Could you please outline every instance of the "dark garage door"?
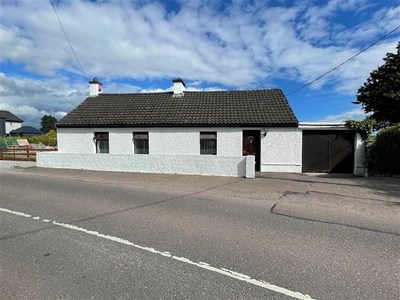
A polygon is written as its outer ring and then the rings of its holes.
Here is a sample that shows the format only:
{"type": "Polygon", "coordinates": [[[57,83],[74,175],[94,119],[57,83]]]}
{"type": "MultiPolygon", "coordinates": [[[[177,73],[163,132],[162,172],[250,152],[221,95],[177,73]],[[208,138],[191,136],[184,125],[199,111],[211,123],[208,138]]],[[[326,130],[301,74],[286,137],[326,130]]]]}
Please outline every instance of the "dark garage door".
{"type": "Polygon", "coordinates": [[[338,131],[332,130],[328,131],[312,130],[303,130],[302,171],[305,172],[317,172],[340,173],[353,173],[354,163],[354,145],[355,131],[338,131]]]}

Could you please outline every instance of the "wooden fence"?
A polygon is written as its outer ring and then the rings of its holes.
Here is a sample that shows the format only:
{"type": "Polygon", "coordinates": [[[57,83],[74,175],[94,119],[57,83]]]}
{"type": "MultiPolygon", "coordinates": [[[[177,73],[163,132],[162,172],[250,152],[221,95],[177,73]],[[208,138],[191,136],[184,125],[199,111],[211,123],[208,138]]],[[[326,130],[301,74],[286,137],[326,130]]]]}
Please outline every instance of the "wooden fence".
{"type": "Polygon", "coordinates": [[[57,151],[57,148],[48,148],[30,149],[12,148],[4,149],[0,148],[0,160],[9,160],[36,161],[36,153],[38,152],[53,151],[57,151]]]}

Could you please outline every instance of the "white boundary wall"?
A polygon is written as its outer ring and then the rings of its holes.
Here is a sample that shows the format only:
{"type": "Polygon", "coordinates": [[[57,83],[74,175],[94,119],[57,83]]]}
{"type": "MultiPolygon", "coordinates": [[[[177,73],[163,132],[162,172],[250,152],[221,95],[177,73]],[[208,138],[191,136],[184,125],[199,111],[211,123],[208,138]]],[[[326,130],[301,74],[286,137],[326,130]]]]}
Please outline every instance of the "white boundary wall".
{"type": "Polygon", "coordinates": [[[39,152],[37,155],[37,167],[61,168],[110,171],[134,172],[143,173],[187,174],[198,175],[209,175],[239,177],[255,178],[255,156],[233,156],[167,155],[143,155],[121,154],[68,153],[48,152],[39,152]]]}

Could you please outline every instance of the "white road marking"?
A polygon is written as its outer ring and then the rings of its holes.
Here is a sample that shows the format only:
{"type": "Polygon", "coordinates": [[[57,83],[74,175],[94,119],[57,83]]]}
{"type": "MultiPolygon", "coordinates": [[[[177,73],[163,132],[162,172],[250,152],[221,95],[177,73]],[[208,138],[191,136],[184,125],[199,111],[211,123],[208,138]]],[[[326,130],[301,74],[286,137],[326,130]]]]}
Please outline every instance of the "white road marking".
{"type": "MultiPolygon", "coordinates": [[[[204,262],[195,262],[183,257],[174,256],[168,252],[160,251],[156,250],[153,248],[137,245],[127,240],[120,238],[99,233],[100,232],[85,229],[74,225],[53,221],[52,224],[65,228],[81,232],[102,238],[123,244],[153,253],[174,259],[178,261],[192,265],[239,280],[285,295],[296,299],[305,300],[315,300],[308,295],[286,289],[261,280],[252,279],[250,276],[223,268],[214,267],[204,262]]],[[[3,208],[0,208],[0,211],[29,218],[31,217],[37,221],[40,217],[32,217],[31,215],[3,208]]],[[[51,222],[47,219],[43,219],[44,222],[51,222]]]]}
{"type": "Polygon", "coordinates": [[[0,212],[1,211],[14,214],[20,216],[26,217],[28,218],[32,217],[31,215],[23,213],[10,210],[4,208],[0,208],[0,212]]]}

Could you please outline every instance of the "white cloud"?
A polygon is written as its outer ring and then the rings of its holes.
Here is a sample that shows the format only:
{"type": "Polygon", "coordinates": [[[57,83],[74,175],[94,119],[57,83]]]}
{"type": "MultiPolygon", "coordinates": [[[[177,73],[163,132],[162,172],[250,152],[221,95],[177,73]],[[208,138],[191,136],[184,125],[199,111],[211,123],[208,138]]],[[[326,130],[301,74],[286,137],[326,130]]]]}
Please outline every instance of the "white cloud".
{"type": "MultiPolygon", "coordinates": [[[[16,77],[7,77],[4,73],[0,73],[0,94],[1,98],[0,105],[0,109],[10,111],[25,121],[24,125],[31,125],[36,126],[40,123],[40,119],[45,115],[52,115],[57,118],[61,118],[74,107],[74,102],[80,94],[77,90],[70,85],[65,78],[60,78],[52,80],[40,80],[16,77]]],[[[82,101],[86,96],[81,97],[82,101]]]]}
{"type": "Polygon", "coordinates": [[[365,114],[365,112],[359,108],[355,108],[351,110],[337,115],[329,115],[322,119],[314,121],[317,122],[338,123],[345,122],[343,121],[350,120],[357,120],[359,121],[365,119],[369,114],[365,114]]]}
{"type": "MultiPolygon", "coordinates": [[[[317,41],[326,41],[329,45],[335,30],[331,18],[338,11],[357,11],[367,2],[332,0],[325,5],[312,7],[304,1],[292,7],[269,7],[263,2],[256,2],[247,8],[242,1],[236,1],[224,11],[217,11],[213,4],[205,5],[198,1],[187,2],[175,13],[167,12],[163,4],[156,2],[139,5],[117,1],[94,3],[85,1],[61,2],[56,8],[65,30],[86,73],[104,77],[156,78],[177,74],[181,77],[242,87],[272,76],[285,76],[292,74],[294,80],[306,82],[321,74],[358,51],[359,47],[319,47],[313,44],[317,41]]],[[[14,5],[3,4],[3,24],[1,28],[4,39],[2,59],[25,64],[27,70],[46,75],[50,75],[66,71],[81,74],[80,69],[70,49],[51,6],[46,2],[24,1],[14,5]]],[[[361,23],[353,33],[350,29],[338,36],[342,39],[351,34],[360,41],[383,32],[398,21],[399,6],[379,9],[372,19],[361,23]]]]}

